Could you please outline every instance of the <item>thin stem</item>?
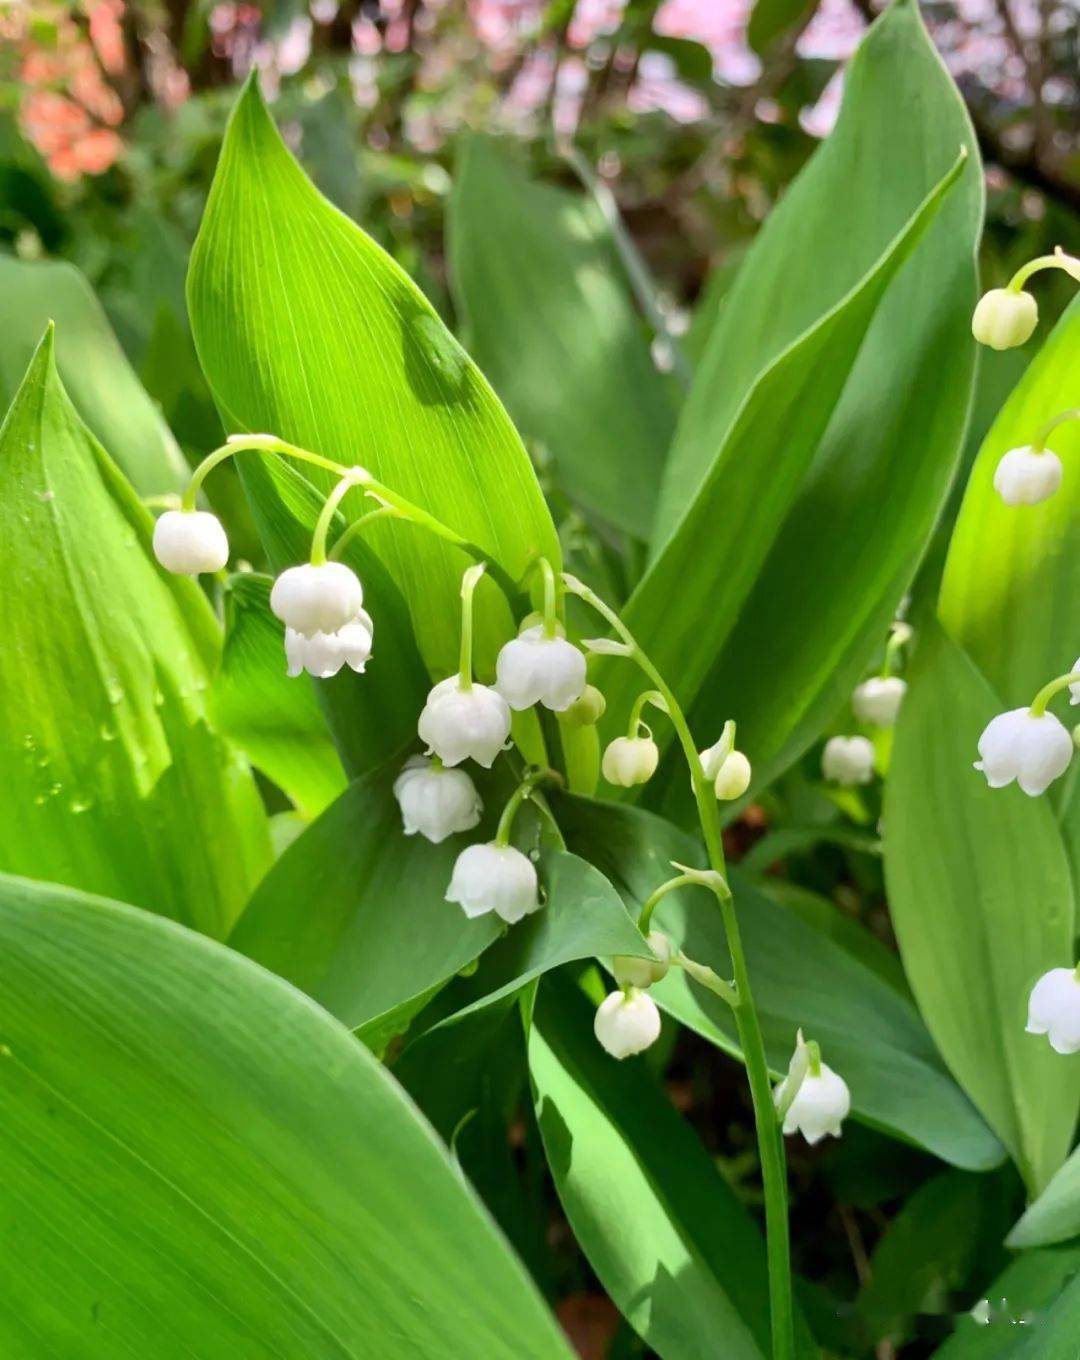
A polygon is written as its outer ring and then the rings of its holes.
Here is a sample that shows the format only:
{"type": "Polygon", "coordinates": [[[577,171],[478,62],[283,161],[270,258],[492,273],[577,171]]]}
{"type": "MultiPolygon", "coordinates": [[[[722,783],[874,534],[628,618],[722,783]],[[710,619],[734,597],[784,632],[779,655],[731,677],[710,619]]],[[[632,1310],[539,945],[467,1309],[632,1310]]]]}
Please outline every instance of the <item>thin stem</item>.
{"type": "Polygon", "coordinates": [[[1080,408],[1072,408],[1059,414],[1045,424],[1040,430],[1032,447],[1036,450],[1043,450],[1049,437],[1056,428],[1068,422],[1075,420],[1080,420],[1080,408]]]}
{"type": "Polygon", "coordinates": [[[485,570],[485,566],[481,563],[467,569],[463,575],[461,589],[462,611],[461,637],[459,671],[459,687],[466,691],[472,688],[473,611],[473,596],[477,585],[485,570]]]}
{"type": "Polygon", "coordinates": [[[881,673],[882,678],[888,678],[892,673],[893,665],[902,647],[910,640],[912,633],[911,626],[902,621],[898,621],[893,624],[886,644],[881,673]]]}
{"type": "Polygon", "coordinates": [[[634,739],[638,736],[640,727],[644,725],[642,721],[642,713],[646,704],[651,704],[665,713],[669,712],[665,695],[658,690],[644,692],[638,696],[632,707],[627,729],[627,734],[630,739],[634,739]]]}
{"type": "Polygon", "coordinates": [[[350,523],[335,542],[328,555],[331,560],[340,560],[347,548],[363,529],[373,522],[383,518],[404,518],[402,512],[394,506],[382,505],[363,514],[350,523]]]}
{"type": "Polygon", "coordinates": [[[734,1010],[738,1005],[738,994],[732,984],[719,977],[713,969],[690,958],[681,951],[673,956],[673,962],[684,969],[694,980],[723,999],[734,1010]]]}
{"type": "Polygon", "coordinates": [[[696,879],[692,874],[684,873],[665,882],[653,892],[643,905],[639,914],[638,923],[638,929],[644,935],[648,933],[653,912],[661,900],[670,892],[680,887],[695,883],[696,879]]]}
{"type": "Polygon", "coordinates": [[[543,607],[543,624],[545,636],[553,639],[557,633],[558,618],[557,613],[557,583],[555,573],[549,561],[545,557],[541,557],[537,564],[543,579],[544,600],[543,607]]]}
{"type": "Polygon", "coordinates": [[[349,470],[343,464],[288,443],[274,436],[265,434],[231,435],[225,444],[206,456],[195,470],[182,498],[182,509],[186,511],[194,510],[198,493],[209,473],[226,460],[243,451],[258,451],[277,454],[314,465],[343,476],[349,470]]]}
{"type": "Polygon", "coordinates": [[[1074,671],[1055,678],[1046,684],[1036,695],[1029,708],[1030,716],[1042,718],[1051,699],[1074,683],[1080,682],[1080,671],[1074,671]]]}
{"type": "Polygon", "coordinates": [[[338,507],[346,494],[360,483],[356,474],[348,470],[333,489],[327,498],[321,510],[314,529],[310,559],[313,565],[323,565],[327,562],[326,542],[328,531],[338,507]]]}
{"type": "Polygon", "coordinates": [[[1019,292],[1030,277],[1037,272],[1049,268],[1062,268],[1068,273],[1072,273],[1064,262],[1061,254],[1056,253],[1038,257],[1030,261],[1017,270],[1007,285],[1007,291],[1019,292]]]}
{"type": "Polygon", "coordinates": [[[522,803],[531,796],[537,785],[549,775],[549,770],[540,768],[528,771],[508,800],[500,817],[494,842],[497,846],[504,847],[509,845],[515,817],[522,803]]]}
{"type": "MultiPolygon", "coordinates": [[[[785,1158],[781,1128],[777,1120],[763,1038],[753,996],[738,920],[731,895],[714,888],[719,903],[733,969],[737,1000],[733,1008],[751,1092],[764,1188],[773,1354],[774,1360],[794,1360],[794,1329],[785,1158]]],[[[707,781],[688,723],[674,693],[618,615],[579,580],[564,573],[565,587],[591,605],[610,625],[629,648],[632,657],[662,695],[691,772],[696,803],[710,866],[722,876],[726,869],[718,807],[711,784],[707,781]]]]}

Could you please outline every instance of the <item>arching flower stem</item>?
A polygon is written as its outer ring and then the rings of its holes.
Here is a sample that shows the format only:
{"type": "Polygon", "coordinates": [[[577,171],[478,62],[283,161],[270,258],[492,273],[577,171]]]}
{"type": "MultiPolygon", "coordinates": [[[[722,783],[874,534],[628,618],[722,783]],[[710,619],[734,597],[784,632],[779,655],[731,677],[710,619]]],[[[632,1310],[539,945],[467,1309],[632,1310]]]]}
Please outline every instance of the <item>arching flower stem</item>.
{"type": "Polygon", "coordinates": [[[1055,416],[1042,427],[1036,437],[1031,447],[1037,451],[1044,451],[1048,439],[1055,429],[1064,424],[1074,420],[1080,420],[1080,408],[1071,408],[1055,416]]]}
{"type": "Polygon", "coordinates": [[[1074,671],[1057,677],[1049,682],[1037,693],[1030,706],[1029,711],[1032,717],[1042,717],[1045,713],[1049,702],[1059,693],[1063,691],[1073,684],[1080,682],[1080,671],[1074,671]]]}
{"type": "Polygon", "coordinates": [[[459,670],[459,685],[462,690],[469,691],[472,687],[473,615],[473,598],[476,587],[484,573],[486,568],[484,563],[479,563],[464,571],[461,588],[462,612],[459,670]]]}
{"type": "Polygon", "coordinates": [[[1058,247],[1053,254],[1036,257],[1019,268],[1005,287],[1011,292],[1020,292],[1029,278],[1039,271],[1051,268],[1058,268],[1075,277],[1070,264],[1076,263],[1058,247]]]}
{"type": "Polygon", "coordinates": [[[494,843],[500,846],[509,846],[516,815],[523,802],[531,798],[539,785],[546,780],[558,777],[554,771],[544,768],[533,768],[526,773],[504,806],[497,828],[494,843]]]}

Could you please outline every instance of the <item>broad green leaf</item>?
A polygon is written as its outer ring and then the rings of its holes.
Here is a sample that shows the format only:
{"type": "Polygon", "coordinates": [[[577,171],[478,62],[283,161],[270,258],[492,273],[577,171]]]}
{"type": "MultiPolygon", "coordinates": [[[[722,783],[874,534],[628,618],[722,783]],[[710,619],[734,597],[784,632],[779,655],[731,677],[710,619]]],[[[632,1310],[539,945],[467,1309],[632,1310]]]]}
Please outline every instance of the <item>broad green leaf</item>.
{"type": "Polygon", "coordinates": [[[530,179],[495,139],[473,135],[462,144],[449,211],[450,255],[454,285],[468,328],[469,346],[504,400],[522,432],[553,459],[559,486],[603,519],[642,538],[648,537],[675,418],[665,383],[652,361],[643,327],[629,296],[607,223],[594,200],[530,179]]]}
{"type": "MultiPolygon", "coordinates": [[[[915,1008],[875,972],[733,873],[731,880],[770,1065],[778,1076],[786,1072],[798,1027],[820,1042],[825,1058],[849,1082],[855,1115],[966,1169],[986,1169],[1002,1160],[1001,1146],[948,1075],[915,1008]]],[[[671,862],[704,864],[698,844],[669,823],[638,809],[565,797],[555,807],[570,848],[605,872],[633,909],[672,873],[671,862]]],[[[670,892],[658,906],[653,922],[691,957],[730,977],[731,967],[722,924],[713,896],[697,888],[670,892]]],[[[674,970],[651,991],[665,1010],[734,1056],[739,1054],[736,1030],[728,1005],[688,980],[682,970],[674,970]]]]}
{"type": "Polygon", "coordinates": [[[1069,1147],[1080,1100],[1080,1072],[1051,1051],[1045,1040],[1024,1033],[1027,996],[1039,974],[1072,958],[1075,912],[1069,865],[1048,800],[1028,798],[1015,785],[994,791],[972,766],[980,733],[990,718],[1005,707],[967,655],[928,619],[923,626],[897,730],[884,801],[885,865],[891,915],[911,986],[922,1014],[953,1073],[1012,1154],[1030,1189],[1037,1194],[1061,1163],[1069,1147]]]}
{"type": "Polygon", "coordinates": [[[1008,1239],[1009,1245],[1018,1248],[1053,1244],[1080,1236],[1080,1152],[1075,1151],[1056,1172],[1037,1200],[1031,1205],[1012,1231],[1008,1239]]]}
{"type": "MultiPolygon", "coordinates": [[[[492,391],[415,285],[373,241],[318,194],[284,146],[251,79],[233,112],[189,272],[189,304],[198,353],[227,426],[234,429],[265,430],[349,464],[360,464],[476,544],[516,581],[538,553],[560,560],[554,529],[520,439],[492,391]]],[[[446,675],[457,665],[460,575],[468,555],[411,524],[383,521],[364,534],[406,598],[423,655],[433,671],[446,675]]],[[[479,637],[482,671],[493,663],[495,646],[511,631],[510,614],[494,585],[487,584],[479,637]]],[[[313,471],[311,481],[325,489],[331,475],[313,471]]],[[[249,468],[259,455],[239,455],[249,468]]]]}
{"type": "MultiPolygon", "coordinates": [[[[502,923],[490,915],[470,920],[445,897],[455,859],[468,842],[490,839],[507,789],[501,777],[477,779],[486,806],[484,822],[472,833],[455,836],[436,847],[419,836],[405,837],[391,788],[398,763],[354,783],[283,855],[258,887],[229,944],[301,987],[351,1028],[363,1027],[408,1003],[421,1000],[479,957],[501,934],[502,923]]],[[[545,969],[594,954],[647,952],[619,897],[596,870],[572,856],[554,852],[545,858],[541,878],[547,900],[542,910],[509,930],[492,955],[493,992],[508,993],[545,969]]]]}
{"type": "Polygon", "coordinates": [[[291,988],[231,951],[136,909],[46,885],[5,878],[0,884],[0,1073],[4,1114],[0,1129],[6,1188],[0,1219],[4,1239],[19,1246],[6,1260],[0,1350],[11,1356],[77,1355],[92,1360],[292,1356],[330,1360],[376,1355],[382,1360],[568,1359],[570,1353],[531,1282],[400,1088],[339,1024],[291,988]]]}
{"type": "Polygon", "coordinates": [[[150,551],[152,522],[121,473],[78,417],[57,376],[50,331],[40,345],[0,433],[0,572],[13,586],[0,597],[0,869],[124,898],[219,937],[225,935],[266,865],[269,849],[265,817],[249,768],[207,724],[206,691],[221,648],[217,623],[197,583],[161,571],[150,551]]]}
{"type": "Polygon", "coordinates": [[[910,0],[900,0],[875,24],[846,73],[844,106],[836,129],[783,199],[757,238],[728,296],[685,406],[668,465],[655,542],[659,554],[630,611],[643,643],[695,703],[695,721],[711,728],[721,717],[735,717],[760,787],[801,752],[847,697],[871,658],[914,571],[945,498],[963,436],[974,362],[968,321],[975,298],[974,248],[983,215],[981,178],[967,114],[910,0]],[[953,161],[961,144],[969,149],[969,164],[910,257],[860,321],[864,338],[815,361],[812,342],[837,308],[854,323],[855,295],[911,212],[953,161]],[[767,386],[804,360],[816,365],[789,392],[767,386]],[[689,674],[682,659],[687,637],[695,646],[689,674]],[[693,605],[706,590],[712,607],[704,614],[693,605]],[[896,118],[896,107],[918,108],[919,117],[896,118]],[[761,417],[741,432],[755,409],[761,417]]]}
{"type": "Polygon", "coordinates": [[[92,432],[103,442],[138,492],[145,497],[181,490],[187,478],[187,465],[167,425],[141,386],[118,343],[98,301],[83,275],[68,262],[25,262],[9,256],[0,256],[0,409],[5,409],[15,394],[45,328],[50,321],[56,322],[56,363],[75,408],[92,432]]]}
{"type": "Polygon", "coordinates": [[[319,814],[346,787],[346,780],[311,680],[307,675],[291,678],[286,674],[282,627],[269,610],[270,578],[253,574],[231,576],[225,595],[226,636],[221,662],[209,694],[209,709],[214,725],[248,756],[251,762],[291,797],[298,809],[310,818],[319,814]]]}
{"type": "Polygon", "coordinates": [[[665,1360],[700,1360],[703,1344],[726,1360],[759,1360],[769,1351],[768,1292],[763,1242],[746,1212],[697,1139],[640,1061],[618,1063],[601,1049],[592,1032],[592,1008],[566,979],[553,974],[542,982],[527,1041],[537,1117],[554,1182],[573,1233],[609,1296],[650,1348],[665,1360]]]}
{"type": "Polygon", "coordinates": [[[1027,1252],[1017,1257],[988,1287],[985,1295],[968,1314],[958,1319],[955,1334],[934,1353],[934,1360],[1073,1360],[1076,1348],[1054,1351],[1042,1347],[1060,1327],[1075,1344],[1076,1329],[1080,1322],[1080,1245],[1027,1252]]]}

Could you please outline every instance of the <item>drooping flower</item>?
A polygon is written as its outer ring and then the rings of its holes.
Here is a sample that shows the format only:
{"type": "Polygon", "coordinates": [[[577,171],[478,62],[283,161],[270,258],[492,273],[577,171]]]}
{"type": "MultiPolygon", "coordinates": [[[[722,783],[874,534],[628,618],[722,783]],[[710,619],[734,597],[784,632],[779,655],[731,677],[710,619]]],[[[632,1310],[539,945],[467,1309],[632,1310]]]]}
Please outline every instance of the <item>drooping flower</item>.
{"type": "Polygon", "coordinates": [[[663,979],[669,970],[672,951],[669,939],[660,931],[652,930],[647,934],[646,941],[655,957],[651,959],[628,956],[615,956],[612,960],[612,970],[619,987],[633,987],[644,989],[663,979]]]}
{"type": "Polygon", "coordinates": [[[1029,998],[1026,1032],[1035,1035],[1046,1035],[1052,1048],[1060,1054],[1067,1055],[1080,1052],[1080,980],[1075,969],[1058,967],[1044,974],[1035,984],[1029,998]]]}
{"type": "Polygon", "coordinates": [[[745,754],[737,750],[732,750],[720,767],[714,781],[714,790],[716,798],[723,801],[733,800],[742,796],[749,788],[752,778],[752,767],[745,754]]]}
{"type": "Polygon", "coordinates": [[[1026,446],[1012,449],[1003,455],[994,471],[993,486],[1007,506],[1034,505],[1046,500],[1056,492],[1062,480],[1063,470],[1061,461],[1053,451],[1026,446]]]}
{"type": "Polygon", "coordinates": [[[516,848],[492,842],[468,846],[456,859],[445,900],[460,905],[467,917],[473,918],[492,912],[511,925],[541,907],[536,870],[530,859],[516,848]]]}
{"type": "Polygon", "coordinates": [[[586,687],[586,658],[581,651],[562,636],[547,636],[543,624],[524,628],[518,637],[503,646],[497,658],[496,687],[513,710],[521,711],[538,703],[555,712],[564,712],[581,697],[586,687]]]}
{"type": "Polygon", "coordinates": [[[418,734],[430,750],[448,766],[455,766],[470,757],[488,769],[505,745],[510,734],[511,718],[509,706],[501,694],[494,688],[475,683],[463,689],[459,675],[454,675],[434,686],[430,692],[418,722],[418,734]]]}
{"type": "Polygon", "coordinates": [[[204,511],[168,510],[156,520],[153,533],[153,549],[158,562],[170,572],[191,576],[222,570],[227,563],[229,555],[229,543],[223,526],[215,515],[204,511]]]}
{"type": "Polygon", "coordinates": [[[852,705],[855,715],[859,720],[881,728],[889,728],[895,724],[899,708],[907,689],[905,681],[895,676],[875,676],[858,685],[852,694],[852,705]]]}
{"type": "Polygon", "coordinates": [[[445,768],[418,755],[408,760],[392,786],[401,811],[405,835],[418,834],[438,845],[450,835],[472,829],[479,822],[482,811],[482,801],[470,777],[462,770],[445,768]]]}
{"type": "Polygon", "coordinates": [[[1036,715],[1026,706],[996,716],[987,726],[979,739],[978,748],[981,759],[974,766],[984,773],[991,788],[1004,787],[1014,780],[1028,796],[1039,796],[1056,779],[1064,773],[1070,762],[1074,744],[1069,732],[1056,716],[1048,712],[1036,715]]]}
{"type": "Polygon", "coordinates": [[[866,784],[872,779],[874,770],[874,746],[867,738],[860,736],[834,736],[827,741],[822,754],[822,771],[826,780],[848,786],[866,784]]]}
{"type": "Polygon", "coordinates": [[[285,648],[288,667],[287,672],[290,677],[299,676],[304,670],[318,678],[325,679],[334,676],[346,665],[358,673],[363,673],[372,654],[373,622],[365,610],[360,610],[355,618],[334,633],[318,632],[309,637],[289,627],[285,631],[285,648]]]}
{"type": "Polygon", "coordinates": [[[595,725],[603,715],[606,708],[606,700],[600,690],[591,684],[587,684],[579,698],[560,714],[560,721],[573,727],[582,727],[595,725]]]}
{"type": "Polygon", "coordinates": [[[613,1057],[621,1059],[640,1053],[652,1045],[659,1036],[661,1027],[660,1015],[657,1006],[645,992],[634,987],[610,993],[598,1008],[594,1021],[594,1032],[602,1047],[613,1057]]]}
{"type": "Polygon", "coordinates": [[[359,579],[349,567],[339,562],[326,562],[321,564],[306,563],[288,568],[277,577],[271,590],[270,603],[272,612],[290,628],[308,638],[320,633],[336,633],[358,617],[363,606],[363,591],[359,579]]]}
{"type": "Polygon", "coordinates": [[[988,291],[977,304],[972,319],[972,334],[977,341],[996,350],[1003,350],[1022,345],[1032,336],[1038,321],[1038,305],[1033,295],[1024,291],[998,288],[988,291]]]}
{"type": "Polygon", "coordinates": [[[787,1105],[783,1123],[783,1134],[790,1135],[800,1132],[811,1146],[827,1135],[841,1137],[842,1123],[850,1111],[850,1092],[845,1080],[819,1058],[815,1045],[805,1046],[800,1032],[789,1072],[774,1090],[774,1102],[778,1110],[787,1105]],[[793,1083],[797,1084],[796,1093],[788,1104],[788,1095],[793,1083]],[[814,1056],[808,1056],[808,1047],[814,1056]]]}
{"type": "Polygon", "coordinates": [[[630,787],[647,782],[655,772],[659,761],[659,750],[652,738],[640,737],[618,737],[611,741],[604,751],[602,759],[602,774],[609,783],[623,787],[630,787]]]}

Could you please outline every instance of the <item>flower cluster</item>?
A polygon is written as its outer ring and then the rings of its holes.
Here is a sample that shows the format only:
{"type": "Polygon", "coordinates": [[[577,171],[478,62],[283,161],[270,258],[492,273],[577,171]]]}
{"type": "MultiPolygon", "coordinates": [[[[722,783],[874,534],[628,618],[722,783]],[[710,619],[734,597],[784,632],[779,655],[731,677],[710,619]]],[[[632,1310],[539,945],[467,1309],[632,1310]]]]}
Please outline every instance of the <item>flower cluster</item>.
{"type": "MultiPolygon", "coordinates": [[[[893,623],[885,651],[881,673],[870,677],[857,686],[850,697],[854,717],[861,723],[876,729],[888,729],[894,726],[907,689],[906,681],[892,673],[892,666],[899,651],[912,635],[910,627],[900,619],[893,623]]],[[[876,759],[874,743],[864,735],[836,735],[827,740],[822,753],[822,774],[826,781],[845,786],[866,785],[873,779],[876,759]]]]}

